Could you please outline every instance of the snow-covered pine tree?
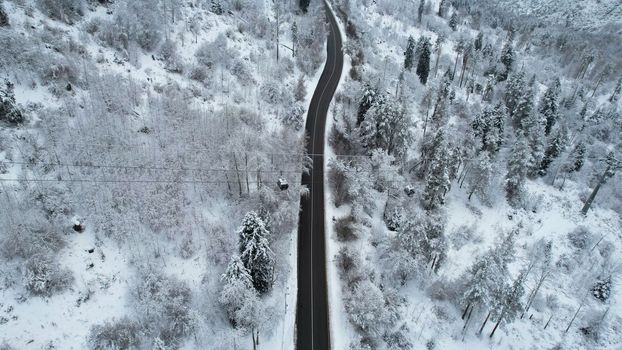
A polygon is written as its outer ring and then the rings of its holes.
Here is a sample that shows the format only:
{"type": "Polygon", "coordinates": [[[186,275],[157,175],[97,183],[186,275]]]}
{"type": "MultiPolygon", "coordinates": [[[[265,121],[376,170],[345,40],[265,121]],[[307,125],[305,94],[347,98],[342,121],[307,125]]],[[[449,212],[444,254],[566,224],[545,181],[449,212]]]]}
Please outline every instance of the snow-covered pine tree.
{"type": "Polygon", "coordinates": [[[305,80],[303,75],[301,75],[298,80],[295,91],[294,92],[294,97],[296,101],[301,102],[305,99],[307,93],[305,85],[305,80]]]}
{"type": "Polygon", "coordinates": [[[610,275],[606,277],[601,279],[600,279],[592,286],[591,291],[593,296],[600,301],[605,302],[609,299],[611,293],[611,289],[612,281],[610,275]]]}
{"type": "Polygon", "coordinates": [[[445,133],[443,129],[439,129],[436,134],[432,143],[433,151],[430,155],[426,154],[429,158],[427,164],[428,171],[425,176],[426,183],[423,195],[423,205],[426,210],[433,210],[441,207],[444,203],[446,194],[449,190],[451,184],[450,179],[447,159],[448,151],[445,139],[445,133]]]}
{"type": "Polygon", "coordinates": [[[384,103],[384,95],[378,92],[376,88],[375,88],[370,85],[366,84],[363,89],[363,92],[359,104],[357,112],[357,127],[365,120],[365,116],[368,110],[375,104],[380,104],[384,103]]]}
{"type": "Polygon", "coordinates": [[[505,66],[505,75],[507,78],[507,74],[512,71],[512,68],[515,60],[514,56],[513,45],[511,41],[507,41],[502,49],[500,59],[501,63],[505,66]]]}
{"type": "Polygon", "coordinates": [[[456,12],[454,11],[450,17],[450,19],[448,24],[452,31],[456,31],[457,29],[458,21],[458,17],[456,12]]]}
{"type": "Polygon", "coordinates": [[[360,126],[359,133],[362,145],[367,148],[370,152],[376,149],[381,149],[389,154],[398,158],[405,154],[408,145],[412,138],[410,117],[401,102],[390,96],[387,96],[383,103],[374,103],[365,115],[365,119],[360,126]]]}
{"type": "Polygon", "coordinates": [[[254,287],[260,293],[265,293],[271,289],[273,281],[275,257],[269,245],[268,236],[270,234],[260,216],[255,211],[250,211],[245,215],[242,225],[238,230],[239,240],[239,248],[240,258],[244,266],[249,272],[254,287]]]}
{"type": "Polygon", "coordinates": [[[8,27],[10,24],[9,19],[4,9],[3,4],[0,0],[0,27],[8,27]]]}
{"type": "Polygon", "coordinates": [[[512,125],[516,128],[521,128],[521,124],[519,120],[518,123],[515,118],[517,108],[522,99],[524,94],[527,87],[523,70],[510,75],[508,79],[505,90],[504,101],[509,115],[512,121],[512,125]]]}
{"type": "Polygon", "coordinates": [[[497,115],[498,111],[497,108],[493,108],[487,105],[475,118],[471,124],[475,138],[481,141],[478,151],[486,151],[493,155],[497,153],[503,136],[503,125],[499,115],[497,115]]]}
{"type": "Polygon", "coordinates": [[[546,175],[549,167],[554,160],[561,155],[564,150],[566,146],[567,140],[567,134],[564,128],[559,128],[555,134],[551,139],[547,147],[543,158],[540,164],[540,175],[546,175]]]}
{"type": "Polygon", "coordinates": [[[544,94],[541,99],[538,109],[539,113],[543,114],[546,120],[546,124],[545,133],[547,137],[549,135],[553,127],[559,118],[558,103],[558,98],[560,91],[561,84],[559,80],[560,79],[556,79],[551,86],[549,86],[544,94]]]}
{"type": "Polygon", "coordinates": [[[519,275],[510,287],[503,291],[502,299],[500,301],[499,306],[501,310],[497,318],[497,321],[493,329],[490,334],[490,337],[493,337],[499,325],[503,322],[510,323],[523,311],[523,306],[521,299],[524,294],[524,287],[523,285],[525,277],[525,272],[521,271],[519,275]]]}
{"type": "Polygon", "coordinates": [[[486,102],[491,102],[494,94],[494,75],[490,75],[487,79],[486,84],[483,90],[482,95],[482,100],[486,102]]]}
{"type": "Polygon", "coordinates": [[[303,13],[307,13],[309,5],[310,5],[310,0],[299,0],[299,6],[303,13]]]}
{"type": "Polygon", "coordinates": [[[441,0],[439,4],[439,6],[437,14],[440,17],[444,17],[446,13],[446,11],[449,5],[447,1],[445,0],[441,0]]]}
{"type": "Polygon", "coordinates": [[[240,257],[236,255],[232,257],[225,273],[221,278],[223,285],[219,298],[219,301],[226,311],[230,321],[236,328],[248,329],[256,327],[255,321],[257,318],[255,314],[259,303],[258,292],[254,289],[251,275],[244,265],[240,257]]]}
{"type": "Polygon", "coordinates": [[[429,38],[424,36],[419,41],[417,46],[417,50],[419,54],[416,69],[416,73],[419,78],[421,83],[425,85],[427,81],[429,75],[430,67],[431,45],[429,38]]]}
{"type": "Polygon", "coordinates": [[[0,87],[0,121],[5,121],[11,124],[20,124],[24,122],[25,118],[21,111],[18,107],[15,99],[14,92],[14,85],[6,79],[3,86],[5,87],[0,87]]]}
{"type": "Polygon", "coordinates": [[[473,162],[467,179],[469,186],[469,194],[468,199],[470,200],[474,193],[475,194],[484,201],[488,199],[487,195],[491,184],[495,174],[489,153],[483,150],[473,162]]]}
{"type": "Polygon", "coordinates": [[[526,116],[526,118],[522,120],[522,126],[528,140],[531,151],[532,166],[529,170],[528,176],[532,177],[537,176],[539,172],[541,163],[544,158],[546,147],[545,124],[546,122],[542,114],[532,112],[526,116]]]}
{"type": "Polygon", "coordinates": [[[516,141],[513,147],[512,151],[508,160],[507,171],[504,188],[506,193],[506,198],[512,207],[518,207],[524,198],[525,188],[525,183],[528,172],[533,166],[533,162],[529,145],[527,139],[522,131],[519,131],[516,137],[516,141]]]}
{"type": "Polygon", "coordinates": [[[421,23],[422,21],[422,17],[425,9],[426,4],[425,0],[420,0],[418,8],[417,15],[418,23],[422,24],[421,23]]]}
{"type": "Polygon", "coordinates": [[[414,50],[415,52],[415,41],[413,37],[409,36],[407,44],[407,47],[404,53],[405,58],[404,59],[404,68],[410,72],[414,64],[415,55],[414,50]]]}
{"type": "Polygon", "coordinates": [[[492,307],[498,303],[504,291],[508,290],[508,285],[506,280],[508,272],[508,263],[514,259],[514,242],[515,230],[505,236],[496,246],[484,254],[478,257],[474,263],[465,274],[465,290],[462,298],[462,302],[466,308],[472,307],[479,308],[483,311],[492,307]]]}
{"type": "Polygon", "coordinates": [[[569,173],[576,172],[580,171],[583,166],[585,161],[585,157],[587,150],[584,141],[579,141],[572,151],[567,161],[564,165],[563,170],[569,173]]]}
{"type": "Polygon", "coordinates": [[[532,83],[526,85],[520,94],[520,96],[514,109],[512,114],[512,120],[514,125],[528,132],[529,128],[542,124],[543,128],[545,124],[543,117],[535,116],[534,115],[534,93],[532,83]]]}

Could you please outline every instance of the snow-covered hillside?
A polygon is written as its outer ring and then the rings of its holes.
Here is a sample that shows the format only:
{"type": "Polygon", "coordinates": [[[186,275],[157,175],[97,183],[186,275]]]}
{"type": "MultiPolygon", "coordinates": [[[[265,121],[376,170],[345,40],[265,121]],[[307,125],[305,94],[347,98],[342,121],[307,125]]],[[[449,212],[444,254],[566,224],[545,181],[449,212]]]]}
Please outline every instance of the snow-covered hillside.
{"type": "Polygon", "coordinates": [[[301,173],[306,163],[303,153],[304,112],[324,57],[325,26],[322,3],[313,3],[303,12],[297,4],[283,1],[71,0],[0,0],[0,225],[0,349],[251,349],[256,341],[264,348],[285,349],[293,347],[296,230],[301,173]],[[280,177],[291,184],[285,192],[276,185],[280,177]]]}

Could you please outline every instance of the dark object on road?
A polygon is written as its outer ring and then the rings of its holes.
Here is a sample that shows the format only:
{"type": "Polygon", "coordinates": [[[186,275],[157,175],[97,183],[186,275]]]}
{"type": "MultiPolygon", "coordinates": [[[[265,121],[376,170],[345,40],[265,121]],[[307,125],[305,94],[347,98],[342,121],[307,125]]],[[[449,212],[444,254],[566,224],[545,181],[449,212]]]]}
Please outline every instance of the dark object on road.
{"type": "Polygon", "coordinates": [[[66,90],[68,91],[72,91],[72,87],[71,83],[68,83],[66,86],[66,90]]]}
{"type": "Polygon", "coordinates": [[[404,188],[404,190],[405,194],[410,197],[411,197],[415,194],[415,190],[413,186],[409,185],[404,188]]]}
{"type": "Polygon", "coordinates": [[[283,191],[288,189],[289,188],[289,184],[288,183],[285,179],[281,178],[279,178],[277,182],[277,184],[280,190],[283,191]]]}
{"type": "Polygon", "coordinates": [[[87,249],[87,252],[90,254],[94,253],[95,248],[94,250],[94,248],[89,248],[91,249],[87,249]]]}

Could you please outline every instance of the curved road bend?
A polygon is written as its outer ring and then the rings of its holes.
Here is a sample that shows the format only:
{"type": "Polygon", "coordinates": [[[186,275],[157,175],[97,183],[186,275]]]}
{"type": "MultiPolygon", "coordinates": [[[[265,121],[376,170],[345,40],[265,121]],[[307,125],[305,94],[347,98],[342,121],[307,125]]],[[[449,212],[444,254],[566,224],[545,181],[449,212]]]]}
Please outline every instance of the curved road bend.
{"type": "Polygon", "coordinates": [[[301,208],[298,231],[298,287],[296,317],[296,350],[330,350],[329,312],[327,294],[325,234],[324,193],[323,179],[324,145],[326,119],[329,106],[340,80],[343,67],[342,41],[334,14],[326,4],[326,12],[330,27],[327,45],[327,61],[313,96],[309,107],[305,130],[309,137],[307,151],[312,157],[313,167],[309,174],[303,174],[302,183],[309,186],[309,196],[301,198],[301,208]]]}

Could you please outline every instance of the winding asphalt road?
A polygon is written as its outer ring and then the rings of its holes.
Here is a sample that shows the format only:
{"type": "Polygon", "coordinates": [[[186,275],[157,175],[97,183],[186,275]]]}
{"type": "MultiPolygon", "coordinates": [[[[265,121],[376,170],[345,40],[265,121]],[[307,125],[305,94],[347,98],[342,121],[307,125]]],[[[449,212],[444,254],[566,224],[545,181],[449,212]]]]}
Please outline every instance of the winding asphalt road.
{"type": "Polygon", "coordinates": [[[301,197],[301,208],[298,232],[298,287],[296,317],[296,350],[330,350],[329,311],[328,307],[326,269],[327,260],[325,242],[325,222],[323,173],[325,129],[327,114],[329,106],[339,82],[343,67],[342,41],[334,14],[326,4],[326,12],[330,27],[327,45],[327,61],[311,101],[309,108],[305,129],[309,139],[307,150],[313,161],[313,167],[309,174],[303,174],[302,183],[309,186],[309,196],[301,197]]]}

